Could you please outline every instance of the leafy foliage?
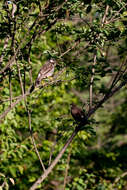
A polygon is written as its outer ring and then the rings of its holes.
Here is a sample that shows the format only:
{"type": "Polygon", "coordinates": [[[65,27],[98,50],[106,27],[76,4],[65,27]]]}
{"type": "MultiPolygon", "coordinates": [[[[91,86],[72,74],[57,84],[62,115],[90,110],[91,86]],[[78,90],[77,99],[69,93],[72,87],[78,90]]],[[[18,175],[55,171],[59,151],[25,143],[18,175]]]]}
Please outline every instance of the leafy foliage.
{"type": "Polygon", "coordinates": [[[88,119],[88,123],[80,128],[79,132],[48,177],[39,185],[38,189],[89,190],[103,190],[126,189],[127,185],[126,180],[126,172],[127,168],[126,163],[126,125],[127,121],[126,112],[126,86],[117,94],[113,94],[114,90],[118,88],[120,84],[126,84],[127,76],[126,78],[127,23],[127,5],[126,1],[115,0],[106,0],[102,1],[96,0],[68,0],[40,1],[36,0],[28,1],[6,1],[2,0],[0,3],[0,86],[0,120],[1,124],[0,131],[0,189],[29,189],[32,185],[40,176],[43,170],[32,140],[31,135],[34,139],[39,153],[45,167],[48,168],[77,126],[76,122],[70,113],[70,104],[73,102],[81,107],[88,119]],[[30,88],[34,82],[42,65],[50,58],[54,58],[57,62],[53,78],[48,78],[42,81],[41,85],[31,93],[29,92],[30,88]],[[94,113],[91,119],[88,117],[94,113]],[[101,103],[105,103],[103,107],[101,103]]]}

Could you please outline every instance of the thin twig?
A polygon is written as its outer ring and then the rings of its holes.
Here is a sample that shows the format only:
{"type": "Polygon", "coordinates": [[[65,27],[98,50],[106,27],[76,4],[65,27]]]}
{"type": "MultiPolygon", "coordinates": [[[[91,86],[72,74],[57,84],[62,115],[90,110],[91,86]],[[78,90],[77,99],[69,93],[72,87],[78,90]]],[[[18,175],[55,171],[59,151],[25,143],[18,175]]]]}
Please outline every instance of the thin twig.
{"type": "MultiPolygon", "coordinates": [[[[95,68],[97,56],[97,49],[96,52],[94,56],[94,59],[92,67],[92,75],[90,81],[89,97],[89,101],[90,101],[89,105],[89,109],[90,111],[92,107],[93,97],[93,84],[95,72],[95,68]]],[[[101,23],[102,27],[103,27],[105,23],[106,17],[108,13],[109,7],[109,5],[107,5],[105,11],[105,13],[102,19],[102,25],[101,23]]],[[[96,37],[99,39],[100,38],[100,34],[96,37]]]]}
{"type": "Polygon", "coordinates": [[[124,86],[125,86],[126,82],[127,84],[127,79],[125,80],[119,84],[119,86],[114,89],[110,92],[108,90],[108,93],[102,98],[103,99],[99,101],[95,106],[95,107],[90,110],[89,111],[87,115],[87,119],[99,108],[104,104],[102,103],[104,103],[117,92],[124,86]]]}
{"type": "MultiPolygon", "coordinates": [[[[32,67],[29,71],[30,80],[31,84],[33,83],[32,74],[32,67]]],[[[29,55],[28,60],[29,65],[31,65],[30,57],[30,53],[29,55]]]]}
{"type": "Polygon", "coordinates": [[[107,14],[108,14],[109,6],[108,4],[106,7],[105,13],[102,19],[102,27],[106,21],[105,22],[106,18],[107,14]]]}
{"type": "Polygon", "coordinates": [[[20,70],[19,65],[16,59],[16,63],[18,71],[18,72],[20,83],[21,88],[23,97],[24,97],[24,93],[25,95],[24,90],[22,79],[20,70]]]}
{"type": "Polygon", "coordinates": [[[50,152],[49,161],[48,165],[50,166],[52,159],[52,157],[55,147],[57,143],[57,141],[54,141],[54,143],[52,147],[50,152]]]}
{"type": "Polygon", "coordinates": [[[12,89],[11,76],[11,70],[9,70],[9,88],[10,100],[10,108],[12,105],[12,89]]]}
{"type": "Polygon", "coordinates": [[[22,79],[19,66],[17,60],[16,62],[18,70],[19,77],[21,89],[22,89],[22,95],[24,99],[25,107],[28,114],[29,128],[30,132],[33,145],[34,145],[35,151],[38,157],[40,162],[43,169],[44,172],[45,170],[45,168],[40,156],[39,152],[36,145],[32,132],[31,123],[31,113],[28,108],[27,105],[26,100],[25,96],[26,98],[24,90],[23,85],[22,79]]]}
{"type": "Polygon", "coordinates": [[[31,122],[31,114],[29,110],[27,110],[28,114],[29,124],[29,128],[30,132],[33,145],[34,145],[35,151],[38,157],[44,172],[45,172],[45,167],[43,163],[38,150],[36,144],[32,133],[31,122]]]}
{"type": "MultiPolygon", "coordinates": [[[[19,99],[18,99],[13,103],[12,104],[10,109],[10,105],[0,116],[0,120],[4,118],[17,104],[23,99],[23,96],[20,96],[19,95],[19,99]]],[[[27,91],[25,95],[23,95],[25,96],[29,95],[29,91],[27,91]]]]}
{"type": "Polygon", "coordinates": [[[56,140],[55,140],[50,152],[49,163],[50,166],[52,159],[52,157],[56,144],[59,142],[57,141],[61,138],[62,135],[63,137],[63,133],[61,133],[58,140],[58,137],[56,140]]]}
{"type": "Polygon", "coordinates": [[[96,53],[94,56],[94,60],[92,70],[92,74],[90,82],[90,93],[89,91],[90,102],[89,109],[93,108],[92,107],[93,97],[93,84],[95,72],[96,58],[96,53]]]}
{"type": "Polygon", "coordinates": [[[80,43],[80,40],[79,40],[75,42],[74,45],[67,50],[58,57],[61,58],[62,57],[73,49],[80,43]]]}
{"type": "Polygon", "coordinates": [[[126,72],[127,66],[125,67],[124,71],[122,71],[122,67],[126,64],[127,58],[127,56],[124,61],[125,62],[121,62],[123,63],[121,64],[119,69],[115,76],[113,81],[112,82],[110,89],[112,89],[118,82],[125,72],[126,72]]]}
{"type": "Polygon", "coordinates": [[[67,179],[69,167],[70,160],[72,148],[72,145],[71,145],[69,153],[67,159],[67,166],[66,167],[64,181],[64,185],[63,190],[65,190],[67,182],[67,179]]]}
{"type": "MultiPolygon", "coordinates": [[[[125,7],[126,5],[127,7],[127,3],[125,3],[125,5],[118,10],[115,14],[110,20],[105,23],[108,24],[116,20],[118,18],[115,18],[116,16],[120,14],[120,13],[125,7]]],[[[119,18],[120,18],[120,17],[119,16],[119,18]]]]}
{"type": "Polygon", "coordinates": [[[106,21],[105,25],[106,24],[110,24],[112,21],[112,23],[116,21],[121,19],[121,17],[116,17],[118,18],[115,18],[110,21],[106,21]]]}

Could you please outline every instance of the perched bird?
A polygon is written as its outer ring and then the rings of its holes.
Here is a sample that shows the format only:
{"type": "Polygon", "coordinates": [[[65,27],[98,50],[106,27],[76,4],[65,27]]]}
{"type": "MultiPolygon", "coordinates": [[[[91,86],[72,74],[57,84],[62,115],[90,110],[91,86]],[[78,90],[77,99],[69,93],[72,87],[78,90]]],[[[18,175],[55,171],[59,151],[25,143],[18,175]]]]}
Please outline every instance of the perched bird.
{"type": "Polygon", "coordinates": [[[48,60],[44,65],[43,65],[38,74],[37,78],[35,82],[35,86],[40,84],[40,83],[42,80],[43,79],[47,78],[53,75],[55,66],[55,60],[53,59],[48,60]]]}
{"type": "Polygon", "coordinates": [[[32,85],[30,91],[31,93],[34,89],[34,88],[38,86],[39,84],[40,86],[41,81],[44,79],[52,76],[54,72],[55,64],[56,63],[54,59],[51,59],[49,60],[43,65],[38,74],[37,79],[36,78],[35,84],[32,85]]]}
{"type": "Polygon", "coordinates": [[[71,105],[71,114],[75,120],[76,122],[80,122],[81,123],[85,121],[85,114],[82,110],[82,109],[78,107],[73,103],[71,105]]]}
{"type": "Polygon", "coordinates": [[[6,1],[6,5],[10,11],[11,8],[11,13],[13,19],[15,17],[15,13],[17,9],[17,5],[13,2],[15,1],[6,1]]]}

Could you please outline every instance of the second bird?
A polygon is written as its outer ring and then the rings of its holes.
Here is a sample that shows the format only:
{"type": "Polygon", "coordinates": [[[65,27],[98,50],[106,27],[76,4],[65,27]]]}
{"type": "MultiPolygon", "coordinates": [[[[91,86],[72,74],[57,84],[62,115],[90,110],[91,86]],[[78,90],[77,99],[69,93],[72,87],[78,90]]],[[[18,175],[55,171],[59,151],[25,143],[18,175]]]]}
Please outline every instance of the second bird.
{"type": "Polygon", "coordinates": [[[73,103],[71,105],[71,114],[75,120],[77,122],[81,123],[85,121],[85,114],[82,109],[78,107],[73,103]]]}

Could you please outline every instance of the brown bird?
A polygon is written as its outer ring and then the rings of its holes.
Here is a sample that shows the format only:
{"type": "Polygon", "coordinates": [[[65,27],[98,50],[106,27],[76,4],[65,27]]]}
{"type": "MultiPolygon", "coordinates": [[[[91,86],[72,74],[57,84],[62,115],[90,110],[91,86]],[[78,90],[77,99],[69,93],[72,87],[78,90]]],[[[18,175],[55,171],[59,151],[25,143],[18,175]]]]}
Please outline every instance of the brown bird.
{"type": "Polygon", "coordinates": [[[35,82],[31,87],[30,90],[30,94],[34,89],[35,87],[39,86],[39,85],[43,79],[47,78],[53,75],[55,67],[56,62],[55,61],[54,59],[51,59],[47,61],[41,68],[38,74],[37,78],[35,82]]]}
{"type": "Polygon", "coordinates": [[[82,109],[78,107],[73,103],[71,105],[71,114],[75,120],[76,121],[81,123],[85,121],[85,114],[82,110],[82,109]]]}
{"type": "Polygon", "coordinates": [[[42,80],[49,77],[53,75],[55,66],[55,60],[53,59],[51,59],[45,63],[40,70],[38,74],[37,78],[35,82],[35,86],[39,85],[42,80]]]}

